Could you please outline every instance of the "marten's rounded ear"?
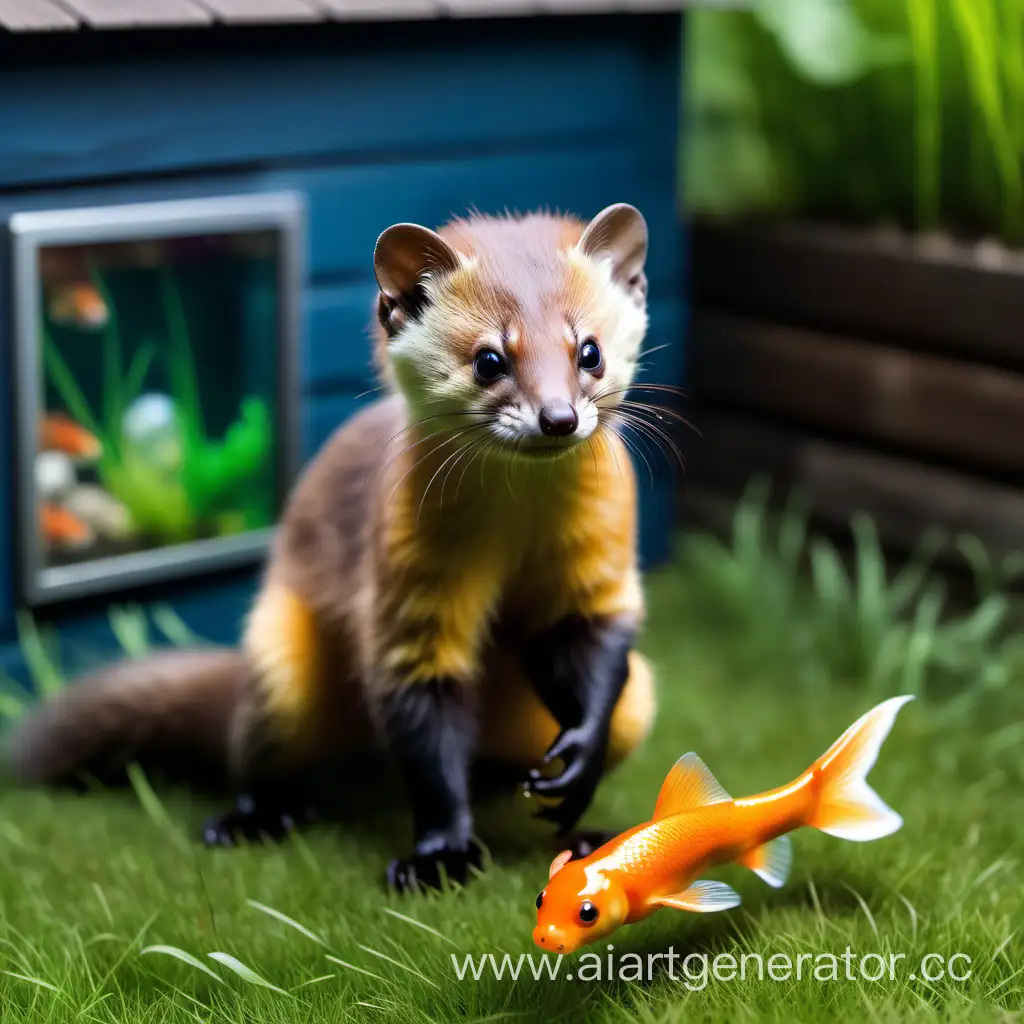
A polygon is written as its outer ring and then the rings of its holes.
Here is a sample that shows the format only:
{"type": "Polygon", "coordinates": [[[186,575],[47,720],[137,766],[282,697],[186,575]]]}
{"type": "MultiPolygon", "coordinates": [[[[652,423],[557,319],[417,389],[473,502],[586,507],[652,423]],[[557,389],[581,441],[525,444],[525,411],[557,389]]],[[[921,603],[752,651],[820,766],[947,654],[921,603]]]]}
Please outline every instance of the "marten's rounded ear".
{"type": "Polygon", "coordinates": [[[639,302],[643,302],[646,296],[647,283],[644,271],[648,248],[648,231],[646,222],[639,210],[629,204],[621,203],[607,207],[593,218],[584,231],[577,246],[583,253],[597,259],[604,259],[610,262],[614,278],[639,302]]]}
{"type": "Polygon", "coordinates": [[[384,296],[396,303],[405,304],[416,295],[426,275],[451,272],[459,268],[460,264],[458,253],[434,231],[416,224],[402,223],[388,228],[379,236],[374,253],[374,269],[379,288],[384,296]]]}

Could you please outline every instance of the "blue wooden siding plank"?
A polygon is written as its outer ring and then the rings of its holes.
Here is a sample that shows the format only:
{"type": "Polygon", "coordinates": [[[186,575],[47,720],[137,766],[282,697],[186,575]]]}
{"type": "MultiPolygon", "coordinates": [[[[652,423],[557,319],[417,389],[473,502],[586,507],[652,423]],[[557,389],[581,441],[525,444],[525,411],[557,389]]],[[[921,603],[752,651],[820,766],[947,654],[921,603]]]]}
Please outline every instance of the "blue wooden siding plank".
{"type": "Polygon", "coordinates": [[[573,22],[572,59],[567,59],[567,30],[540,32],[537,22],[505,23],[495,38],[492,22],[351,26],[352,42],[332,53],[239,55],[181,61],[166,57],[9,69],[0,76],[3,93],[20,98],[0,109],[0,183],[38,184],[90,176],[298,158],[303,156],[488,143],[504,145],[517,138],[560,140],[593,136],[640,140],[654,132],[666,133],[676,105],[676,34],[665,29],[678,18],[573,22]],[[384,43],[388,47],[386,72],[381,64],[384,43]]]}
{"type": "Polygon", "coordinates": [[[648,219],[651,232],[650,275],[653,283],[678,283],[681,265],[680,228],[675,204],[674,151],[638,147],[622,148],[588,147],[572,151],[479,157],[471,160],[451,160],[267,173],[259,179],[267,189],[296,188],[304,191],[308,205],[308,266],[312,276],[368,276],[372,251],[380,231],[395,221],[417,221],[433,227],[474,207],[485,213],[500,213],[506,208],[523,211],[545,207],[565,210],[587,218],[612,202],[627,201],[639,207],[648,219]]]}
{"type": "Polygon", "coordinates": [[[641,209],[649,221],[651,233],[650,273],[652,285],[669,283],[676,288],[681,275],[682,233],[675,206],[674,149],[649,144],[626,147],[596,143],[569,149],[481,155],[426,161],[414,160],[243,173],[155,183],[132,182],[0,196],[0,220],[18,211],[203,197],[284,189],[301,191],[307,204],[307,269],[314,279],[336,278],[370,280],[373,247],[380,232],[397,220],[416,220],[434,226],[474,206],[485,213],[501,213],[506,207],[525,211],[545,206],[589,217],[609,202],[630,201],[641,209]]]}
{"type": "Polygon", "coordinates": [[[313,457],[338,426],[347,420],[358,410],[375,399],[377,395],[338,394],[340,395],[312,396],[305,399],[302,421],[303,428],[302,449],[303,462],[307,462],[313,457]]]}
{"type": "Polygon", "coordinates": [[[337,287],[315,288],[310,291],[306,303],[302,382],[306,391],[323,391],[329,387],[339,391],[368,388],[373,374],[371,355],[371,324],[372,304],[378,292],[371,278],[368,282],[337,287]]]}

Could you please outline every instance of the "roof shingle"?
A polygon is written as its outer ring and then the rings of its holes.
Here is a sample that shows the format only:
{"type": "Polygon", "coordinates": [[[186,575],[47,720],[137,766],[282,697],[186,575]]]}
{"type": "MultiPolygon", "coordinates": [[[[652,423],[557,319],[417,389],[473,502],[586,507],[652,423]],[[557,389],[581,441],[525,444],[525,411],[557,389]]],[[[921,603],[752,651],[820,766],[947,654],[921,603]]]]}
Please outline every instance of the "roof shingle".
{"type": "Polygon", "coordinates": [[[312,0],[192,0],[207,9],[211,13],[227,23],[245,23],[322,20],[326,15],[325,10],[312,0]]]}
{"type": "Polygon", "coordinates": [[[202,25],[215,23],[302,22],[325,20],[360,20],[429,19],[441,17],[519,16],[562,13],[575,14],[680,9],[692,0],[0,0],[0,29],[25,32],[86,27],[97,29],[202,25]]]}
{"type": "Polygon", "coordinates": [[[78,20],[62,8],[58,7],[52,0],[0,0],[0,24],[12,31],[28,31],[66,29],[76,28],[78,20]]]}
{"type": "Polygon", "coordinates": [[[213,18],[207,11],[188,0],[62,0],[63,5],[72,13],[78,15],[81,21],[94,28],[160,27],[167,26],[195,25],[209,23],[213,18]]]}

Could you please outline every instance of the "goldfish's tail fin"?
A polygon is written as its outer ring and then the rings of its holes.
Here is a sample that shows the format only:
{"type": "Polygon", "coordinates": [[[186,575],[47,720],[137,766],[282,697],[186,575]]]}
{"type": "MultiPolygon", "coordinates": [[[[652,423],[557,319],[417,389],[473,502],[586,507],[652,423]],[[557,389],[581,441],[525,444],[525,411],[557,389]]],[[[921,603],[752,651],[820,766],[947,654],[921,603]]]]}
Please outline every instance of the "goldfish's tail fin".
{"type": "Polygon", "coordinates": [[[807,824],[830,835],[849,840],[863,842],[878,839],[896,832],[902,825],[902,817],[890,808],[867,783],[866,778],[875,763],[882,744],[890,731],[900,709],[914,697],[903,695],[884,701],[858,719],[811,768],[819,776],[819,793],[807,824]]]}

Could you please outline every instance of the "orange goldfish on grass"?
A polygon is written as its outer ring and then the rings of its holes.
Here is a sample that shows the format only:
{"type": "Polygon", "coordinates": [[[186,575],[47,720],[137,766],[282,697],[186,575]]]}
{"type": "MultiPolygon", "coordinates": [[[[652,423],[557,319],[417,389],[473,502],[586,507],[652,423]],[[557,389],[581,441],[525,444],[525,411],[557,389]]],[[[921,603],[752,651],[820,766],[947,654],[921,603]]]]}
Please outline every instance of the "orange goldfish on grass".
{"type": "Polygon", "coordinates": [[[563,851],[551,864],[547,888],[537,897],[538,921],[533,934],[535,944],[554,952],[569,953],[605,937],[623,925],[638,922],[664,907],[700,913],[727,910],[740,904],[739,895],[725,883],[700,878],[708,869],[731,861],[746,866],[775,888],[785,884],[791,861],[789,833],[806,826],[849,841],[872,841],[896,832],[903,819],[882,801],[865,780],[901,707],[913,698],[906,695],[886,700],[861,717],[812,766],[788,785],[746,798],[732,799],[696,754],[688,753],[677,761],[662,785],[651,820],[620,834],[583,859],[572,860],[570,851],[563,851]]]}

